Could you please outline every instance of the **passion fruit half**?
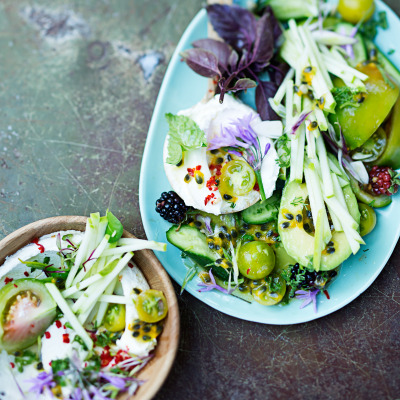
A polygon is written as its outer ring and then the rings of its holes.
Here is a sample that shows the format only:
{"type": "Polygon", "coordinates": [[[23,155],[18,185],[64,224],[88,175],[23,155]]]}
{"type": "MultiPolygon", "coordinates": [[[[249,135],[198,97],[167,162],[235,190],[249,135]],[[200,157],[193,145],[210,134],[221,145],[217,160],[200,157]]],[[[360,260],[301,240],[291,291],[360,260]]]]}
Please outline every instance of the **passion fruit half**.
{"type": "Polygon", "coordinates": [[[10,352],[21,350],[34,344],[39,336],[43,335],[47,328],[51,325],[55,318],[57,305],[44,285],[40,280],[27,278],[13,281],[3,287],[0,291],[0,348],[10,352]]]}

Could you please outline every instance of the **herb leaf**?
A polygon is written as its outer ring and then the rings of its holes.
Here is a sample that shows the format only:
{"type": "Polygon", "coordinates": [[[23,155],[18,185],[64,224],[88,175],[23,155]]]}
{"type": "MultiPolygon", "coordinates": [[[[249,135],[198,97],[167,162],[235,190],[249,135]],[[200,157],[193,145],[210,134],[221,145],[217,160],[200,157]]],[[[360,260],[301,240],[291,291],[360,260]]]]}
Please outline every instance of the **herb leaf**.
{"type": "Polygon", "coordinates": [[[119,220],[109,211],[107,211],[106,215],[108,223],[107,226],[106,230],[106,234],[110,235],[109,242],[109,243],[113,243],[118,241],[122,236],[123,232],[123,226],[119,220]]]}
{"type": "MultiPolygon", "coordinates": [[[[257,85],[256,94],[256,102],[257,110],[263,120],[275,120],[279,118],[271,108],[267,98],[273,97],[289,66],[280,63],[274,59],[274,49],[282,33],[281,29],[270,7],[266,8],[264,14],[258,19],[249,11],[237,6],[214,4],[207,7],[208,17],[214,29],[225,42],[209,39],[198,40],[193,43],[194,49],[188,50],[182,53],[183,59],[194,71],[203,76],[218,78],[218,85],[215,92],[220,95],[220,102],[223,102],[225,93],[249,89],[257,85]],[[267,71],[269,75],[269,81],[262,81],[257,75],[267,71]]],[[[179,163],[178,157],[171,157],[171,164],[179,163]]],[[[176,153],[176,149],[171,149],[171,153],[176,153]]]]}
{"type": "Polygon", "coordinates": [[[206,135],[192,119],[186,116],[178,115],[180,116],[169,113],[165,115],[169,126],[169,134],[167,163],[177,165],[182,159],[182,152],[198,148],[207,146],[206,135]],[[180,151],[177,149],[179,145],[180,151]]]}
{"type": "Polygon", "coordinates": [[[333,95],[338,107],[341,109],[347,107],[359,107],[360,105],[357,100],[355,96],[361,93],[361,91],[356,89],[352,89],[352,88],[345,86],[341,86],[343,87],[334,87],[332,91],[333,95]]]}
{"type": "Polygon", "coordinates": [[[205,77],[212,78],[216,76],[220,77],[221,74],[218,68],[218,59],[214,53],[205,49],[197,48],[189,49],[182,52],[181,55],[188,65],[193,70],[200,75],[205,77]]]}
{"type": "Polygon", "coordinates": [[[382,11],[378,13],[378,20],[374,19],[371,19],[363,23],[360,27],[360,32],[367,38],[372,41],[374,41],[375,37],[376,37],[378,28],[381,28],[385,30],[388,28],[387,16],[385,11],[382,11]]]}

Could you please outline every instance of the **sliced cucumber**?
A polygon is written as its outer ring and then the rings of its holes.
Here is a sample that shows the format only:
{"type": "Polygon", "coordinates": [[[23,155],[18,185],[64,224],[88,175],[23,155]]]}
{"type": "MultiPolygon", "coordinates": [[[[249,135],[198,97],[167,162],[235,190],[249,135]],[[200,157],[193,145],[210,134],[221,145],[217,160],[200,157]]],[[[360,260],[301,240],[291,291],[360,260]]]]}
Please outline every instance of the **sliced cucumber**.
{"type": "Polygon", "coordinates": [[[370,59],[373,60],[376,56],[376,61],[381,65],[390,76],[394,79],[398,86],[400,86],[400,72],[394,65],[380,50],[373,42],[368,39],[365,39],[366,48],[370,59]]]}
{"type": "MultiPolygon", "coordinates": [[[[241,299],[247,302],[252,303],[254,300],[251,291],[241,292],[238,287],[232,294],[232,295],[241,299]]],[[[228,286],[227,282],[215,277],[216,279],[216,283],[222,287],[228,290],[228,286]]],[[[235,286],[234,282],[231,282],[231,287],[235,286]]],[[[213,268],[213,272],[214,274],[214,270],[213,268]]]]}
{"type": "Polygon", "coordinates": [[[167,240],[172,244],[181,250],[189,257],[201,266],[204,266],[213,262],[220,257],[215,253],[208,247],[205,235],[196,228],[188,225],[183,225],[178,229],[178,225],[173,225],[166,233],[167,240]]]}
{"type": "Polygon", "coordinates": [[[242,211],[242,217],[244,221],[249,224],[254,224],[256,225],[271,222],[277,219],[280,205],[281,193],[276,191],[272,196],[262,203],[261,201],[242,211]]]}
{"type": "MultiPolygon", "coordinates": [[[[348,62],[353,66],[355,66],[362,62],[366,61],[368,59],[368,55],[365,43],[363,37],[359,32],[354,36],[357,41],[353,46],[354,59],[349,58],[348,62]]],[[[347,23],[343,22],[336,25],[335,31],[340,34],[344,34],[349,35],[352,31],[354,29],[354,25],[347,23]]]]}

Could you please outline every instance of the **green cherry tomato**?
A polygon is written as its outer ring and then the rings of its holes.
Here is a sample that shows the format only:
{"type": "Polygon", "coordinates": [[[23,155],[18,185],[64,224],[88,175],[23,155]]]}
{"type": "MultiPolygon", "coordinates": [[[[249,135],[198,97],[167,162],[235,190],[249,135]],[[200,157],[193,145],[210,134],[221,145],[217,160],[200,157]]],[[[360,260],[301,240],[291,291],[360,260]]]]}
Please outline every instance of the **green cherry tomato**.
{"type": "Polygon", "coordinates": [[[246,194],[252,190],[256,182],[256,177],[254,171],[246,161],[240,160],[232,160],[225,164],[221,170],[219,189],[222,195],[227,194],[230,196],[242,196],[246,194]]]}
{"type": "Polygon", "coordinates": [[[145,322],[152,323],[157,322],[165,318],[167,314],[168,308],[167,302],[163,292],[154,289],[150,289],[143,292],[137,297],[136,302],[136,308],[138,313],[139,319],[145,322]]]}
{"type": "Polygon", "coordinates": [[[254,300],[263,305],[268,305],[266,306],[274,305],[280,302],[284,296],[286,292],[286,283],[284,279],[279,275],[273,274],[264,279],[263,279],[252,289],[252,293],[254,300]]]}
{"type": "Polygon", "coordinates": [[[376,214],[373,208],[363,203],[358,203],[359,208],[361,216],[360,223],[360,235],[363,236],[367,235],[369,233],[375,228],[376,224],[376,214]]]}
{"type": "Polygon", "coordinates": [[[110,304],[107,310],[104,322],[104,325],[107,330],[113,332],[117,332],[123,330],[125,327],[125,306],[120,304],[110,304]]]}
{"type": "Polygon", "coordinates": [[[242,275],[250,279],[262,279],[271,273],[275,265],[275,255],[273,250],[267,243],[259,241],[253,241],[245,244],[240,247],[237,261],[239,270],[242,275]]]}
{"type": "Polygon", "coordinates": [[[374,0],[339,0],[338,11],[341,15],[344,20],[351,23],[356,24],[362,21],[366,21],[371,18],[374,12],[375,8],[374,0]]]}

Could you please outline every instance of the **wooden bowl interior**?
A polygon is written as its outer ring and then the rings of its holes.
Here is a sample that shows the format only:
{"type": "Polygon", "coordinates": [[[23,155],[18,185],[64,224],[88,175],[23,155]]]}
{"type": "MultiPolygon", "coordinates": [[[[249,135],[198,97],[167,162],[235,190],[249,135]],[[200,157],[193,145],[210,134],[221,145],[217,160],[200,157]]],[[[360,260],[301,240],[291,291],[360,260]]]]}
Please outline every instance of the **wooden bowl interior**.
{"type": "MultiPolygon", "coordinates": [[[[151,399],[163,384],[173,364],[177,350],[179,338],[179,314],[176,296],[170,280],[166,272],[152,251],[146,250],[135,252],[133,259],[136,264],[141,270],[145,276],[151,288],[162,290],[166,297],[168,303],[169,309],[168,315],[165,321],[164,328],[162,333],[158,340],[158,344],[154,352],[154,356],[147,366],[138,374],[138,378],[145,381],[139,388],[135,395],[132,397],[127,394],[119,396],[118,399],[123,400],[129,399],[142,400],[151,399]]],[[[50,233],[65,230],[73,230],[84,231],[87,218],[79,216],[62,216],[42,220],[32,223],[10,234],[0,242],[0,265],[2,265],[6,257],[11,255],[29,243],[34,239],[50,233]]],[[[134,238],[136,237],[125,230],[123,237],[134,238]]]]}

